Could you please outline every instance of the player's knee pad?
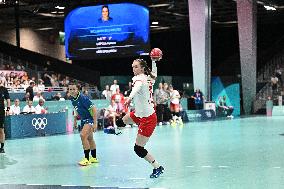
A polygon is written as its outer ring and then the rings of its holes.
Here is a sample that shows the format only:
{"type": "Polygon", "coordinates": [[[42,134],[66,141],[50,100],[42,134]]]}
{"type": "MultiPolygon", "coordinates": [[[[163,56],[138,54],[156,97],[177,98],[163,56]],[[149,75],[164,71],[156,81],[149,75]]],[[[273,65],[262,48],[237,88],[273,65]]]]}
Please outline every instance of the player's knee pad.
{"type": "Polygon", "coordinates": [[[123,118],[118,118],[116,121],[116,125],[119,127],[125,127],[126,126],[122,119],[123,118]]]}
{"type": "Polygon", "coordinates": [[[143,147],[139,146],[135,144],[134,149],[135,152],[140,158],[144,158],[148,153],[148,151],[143,147]]]}

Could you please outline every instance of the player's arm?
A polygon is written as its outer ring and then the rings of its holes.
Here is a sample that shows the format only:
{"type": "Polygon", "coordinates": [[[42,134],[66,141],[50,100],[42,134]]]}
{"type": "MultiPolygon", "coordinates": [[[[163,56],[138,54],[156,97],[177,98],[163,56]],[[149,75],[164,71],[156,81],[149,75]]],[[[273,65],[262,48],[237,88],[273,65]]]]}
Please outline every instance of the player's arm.
{"type": "Polygon", "coordinates": [[[89,109],[89,111],[90,111],[94,121],[94,125],[93,126],[95,132],[97,128],[97,110],[95,106],[93,105],[91,105],[89,109]]]}
{"type": "Polygon", "coordinates": [[[74,116],[74,124],[73,126],[76,130],[78,128],[77,124],[77,120],[78,112],[74,109],[73,115],[74,113],[73,118],[74,116]]]}
{"type": "Polygon", "coordinates": [[[157,76],[157,70],[156,61],[154,60],[152,60],[152,72],[151,72],[154,77],[155,75],[155,79],[157,76]]]}
{"type": "Polygon", "coordinates": [[[177,91],[176,97],[180,99],[181,97],[180,93],[177,91]]]}
{"type": "Polygon", "coordinates": [[[7,106],[6,111],[6,115],[9,115],[11,102],[10,99],[10,97],[7,88],[4,92],[4,97],[6,100],[6,104],[7,106]]]}
{"type": "Polygon", "coordinates": [[[154,92],[153,98],[155,106],[156,104],[157,106],[157,97],[158,93],[157,88],[154,92]]]}
{"type": "Polygon", "coordinates": [[[92,104],[91,100],[87,97],[85,97],[83,102],[84,102],[83,104],[88,110],[90,114],[93,118],[94,123],[93,128],[95,132],[97,128],[97,112],[96,107],[92,104]]]}
{"type": "Polygon", "coordinates": [[[138,90],[139,92],[142,86],[142,81],[138,80],[136,80],[135,82],[134,80],[134,85],[130,94],[128,98],[126,99],[124,104],[127,106],[129,106],[129,105],[131,101],[138,92],[138,90]]]}
{"type": "Polygon", "coordinates": [[[137,79],[134,83],[134,85],[131,92],[129,96],[129,99],[133,99],[134,97],[138,92],[138,90],[139,92],[142,86],[142,81],[138,80],[137,79]]]}

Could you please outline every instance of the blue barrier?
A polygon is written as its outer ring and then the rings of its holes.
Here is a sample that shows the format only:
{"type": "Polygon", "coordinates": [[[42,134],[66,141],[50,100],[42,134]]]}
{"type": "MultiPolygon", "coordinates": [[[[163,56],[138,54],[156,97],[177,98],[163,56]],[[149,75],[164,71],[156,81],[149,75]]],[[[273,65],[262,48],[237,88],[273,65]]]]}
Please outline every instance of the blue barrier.
{"type": "Polygon", "coordinates": [[[66,133],[67,125],[67,113],[65,112],[58,112],[60,113],[40,114],[35,114],[19,115],[7,116],[5,122],[5,128],[6,138],[11,138],[9,139],[18,138],[32,137],[39,136],[44,136],[49,135],[62,134],[66,133]]]}
{"type": "Polygon", "coordinates": [[[187,118],[189,122],[194,121],[201,121],[212,120],[216,118],[216,115],[214,111],[212,110],[187,110],[186,112],[187,118]]]}

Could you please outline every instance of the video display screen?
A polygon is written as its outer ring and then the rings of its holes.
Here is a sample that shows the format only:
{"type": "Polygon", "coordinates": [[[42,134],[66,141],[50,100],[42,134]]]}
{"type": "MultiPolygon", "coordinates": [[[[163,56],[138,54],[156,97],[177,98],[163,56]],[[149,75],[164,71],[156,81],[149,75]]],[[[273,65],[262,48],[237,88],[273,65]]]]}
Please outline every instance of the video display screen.
{"type": "Polygon", "coordinates": [[[112,4],[95,6],[81,7],[73,10],[65,17],[65,43],[66,57],[70,59],[87,59],[121,57],[127,57],[140,55],[144,53],[148,53],[150,48],[149,43],[149,10],[145,7],[140,5],[129,3],[120,3],[118,4],[112,4]]]}

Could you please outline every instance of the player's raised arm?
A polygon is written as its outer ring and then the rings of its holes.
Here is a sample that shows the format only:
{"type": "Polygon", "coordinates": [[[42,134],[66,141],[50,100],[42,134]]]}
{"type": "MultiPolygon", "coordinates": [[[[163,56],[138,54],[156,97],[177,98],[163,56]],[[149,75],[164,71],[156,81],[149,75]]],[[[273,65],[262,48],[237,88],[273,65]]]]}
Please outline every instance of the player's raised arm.
{"type": "Polygon", "coordinates": [[[152,70],[151,72],[154,77],[157,77],[157,70],[156,61],[158,61],[162,59],[162,55],[163,55],[162,51],[159,48],[155,48],[151,50],[150,55],[152,62],[152,70]]]}

